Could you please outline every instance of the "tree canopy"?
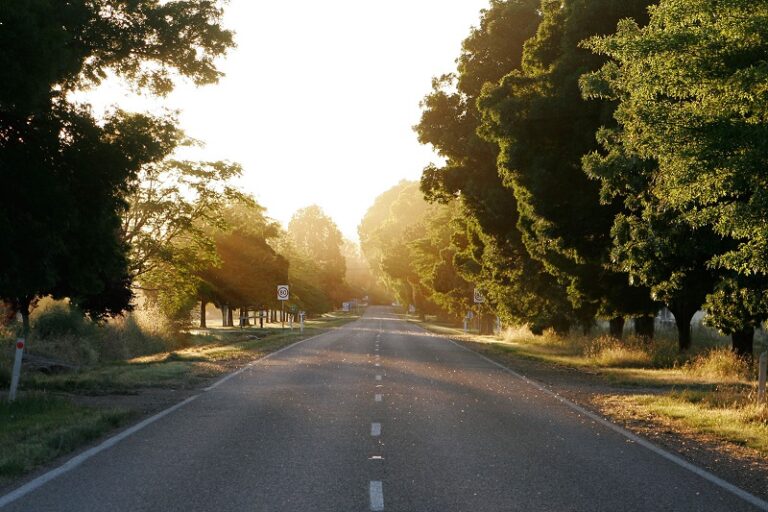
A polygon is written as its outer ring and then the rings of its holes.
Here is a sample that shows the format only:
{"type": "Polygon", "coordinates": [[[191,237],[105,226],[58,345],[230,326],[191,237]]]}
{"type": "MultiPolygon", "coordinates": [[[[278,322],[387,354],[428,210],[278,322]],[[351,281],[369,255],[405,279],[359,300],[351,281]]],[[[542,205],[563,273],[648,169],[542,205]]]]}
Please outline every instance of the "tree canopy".
{"type": "Polygon", "coordinates": [[[0,58],[0,170],[5,186],[0,194],[0,229],[6,236],[0,252],[0,296],[15,303],[25,317],[33,297],[44,295],[68,296],[95,317],[123,312],[131,297],[127,247],[117,236],[129,186],[144,165],[162,161],[179,140],[172,120],[118,112],[103,120],[96,120],[87,107],[70,103],[68,93],[99,84],[111,74],[128,81],[137,89],[165,95],[173,88],[173,76],[184,76],[199,84],[215,82],[220,76],[212,60],[232,46],[232,34],[220,27],[221,10],[210,0],[160,2],[156,0],[117,2],[106,0],[60,2],[53,0],[22,0],[0,4],[0,43],[4,49],[0,58]]]}

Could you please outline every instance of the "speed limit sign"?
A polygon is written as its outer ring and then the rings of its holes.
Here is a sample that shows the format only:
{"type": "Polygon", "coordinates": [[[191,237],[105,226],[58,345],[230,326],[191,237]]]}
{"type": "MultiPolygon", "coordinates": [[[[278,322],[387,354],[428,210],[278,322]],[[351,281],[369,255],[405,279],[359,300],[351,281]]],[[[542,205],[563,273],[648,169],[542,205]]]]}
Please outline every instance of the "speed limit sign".
{"type": "Polygon", "coordinates": [[[290,295],[289,292],[289,286],[287,285],[278,285],[277,288],[277,299],[281,301],[285,301],[289,300],[290,295]]]}
{"type": "Polygon", "coordinates": [[[474,303],[478,304],[482,304],[485,303],[485,298],[481,291],[477,288],[475,288],[474,291],[474,303]]]}

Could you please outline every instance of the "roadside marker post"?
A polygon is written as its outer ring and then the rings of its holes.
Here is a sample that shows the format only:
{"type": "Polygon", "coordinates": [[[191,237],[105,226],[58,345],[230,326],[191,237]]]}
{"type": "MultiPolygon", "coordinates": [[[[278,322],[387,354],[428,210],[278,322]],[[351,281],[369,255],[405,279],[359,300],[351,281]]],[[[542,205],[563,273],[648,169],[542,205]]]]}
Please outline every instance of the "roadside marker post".
{"type": "Polygon", "coordinates": [[[9,401],[12,402],[16,399],[18,384],[19,384],[23,353],[25,345],[25,340],[22,338],[18,338],[16,344],[16,349],[10,389],[9,394],[9,401]]]}
{"type": "Polygon", "coordinates": [[[768,371],[768,351],[761,353],[759,360],[759,371],[758,394],[758,404],[766,404],[766,378],[768,371]]]}
{"type": "Polygon", "coordinates": [[[289,285],[277,285],[277,297],[281,304],[281,328],[284,329],[285,327],[285,302],[289,300],[290,296],[289,289],[289,285]]]}
{"type": "Polygon", "coordinates": [[[299,315],[300,321],[300,331],[302,335],[304,332],[304,325],[305,315],[305,311],[300,311],[299,315]]]}

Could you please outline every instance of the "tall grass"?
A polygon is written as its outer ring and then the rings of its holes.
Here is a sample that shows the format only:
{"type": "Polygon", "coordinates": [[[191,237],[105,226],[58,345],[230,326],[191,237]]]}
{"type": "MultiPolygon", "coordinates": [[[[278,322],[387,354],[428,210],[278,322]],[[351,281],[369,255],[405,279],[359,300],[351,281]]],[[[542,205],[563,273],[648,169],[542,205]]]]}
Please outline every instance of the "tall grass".
{"type": "Polygon", "coordinates": [[[727,347],[718,347],[694,356],[682,366],[683,371],[692,376],[711,382],[737,382],[751,379],[754,372],[752,362],[737,355],[727,347]]]}
{"type": "MultiPolygon", "coordinates": [[[[130,359],[141,356],[178,349],[185,345],[185,337],[181,335],[158,314],[150,310],[141,310],[101,323],[92,322],[80,311],[66,302],[43,299],[30,316],[31,330],[27,346],[30,354],[45,357],[79,367],[130,359]]],[[[13,341],[20,333],[20,326],[16,323],[0,328],[0,384],[7,385],[10,379],[10,365],[13,358],[13,341]]]]}
{"type": "MultiPolygon", "coordinates": [[[[651,340],[633,335],[626,329],[624,338],[619,340],[607,335],[605,327],[600,325],[595,329],[596,333],[588,336],[574,330],[566,336],[559,336],[551,331],[535,336],[525,327],[507,327],[500,336],[503,343],[525,347],[543,355],[566,357],[578,364],[598,367],[615,368],[680,369],[686,376],[709,382],[747,382],[757,370],[751,361],[739,358],[730,349],[730,339],[699,323],[692,325],[693,347],[688,353],[679,353],[677,343],[677,332],[673,325],[657,325],[655,337],[651,340]]],[[[756,349],[761,351],[764,340],[764,332],[756,338],[756,349]]]]}

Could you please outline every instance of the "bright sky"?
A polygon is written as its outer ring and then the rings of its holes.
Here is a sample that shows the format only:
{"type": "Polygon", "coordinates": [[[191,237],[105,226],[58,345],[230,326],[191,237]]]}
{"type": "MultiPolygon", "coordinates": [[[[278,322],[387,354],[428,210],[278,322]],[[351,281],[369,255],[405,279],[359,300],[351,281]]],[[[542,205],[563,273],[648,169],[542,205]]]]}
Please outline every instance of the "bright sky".
{"type": "MultiPolygon", "coordinates": [[[[384,3],[361,0],[294,0],[290,2],[271,0],[232,0],[226,8],[225,26],[236,31],[237,46],[219,66],[226,75],[219,84],[200,88],[184,84],[161,103],[167,108],[181,110],[180,123],[188,135],[205,143],[205,148],[184,151],[183,157],[205,160],[227,159],[244,165],[242,187],[267,208],[270,216],[286,224],[295,210],[317,203],[335,220],[346,237],[357,241],[357,225],[375,197],[402,179],[418,179],[423,167],[437,158],[428,147],[420,146],[411,128],[420,119],[419,101],[430,91],[431,77],[454,70],[461,43],[489,0],[390,0],[384,3]]],[[[135,99],[113,87],[104,87],[89,96],[95,107],[111,102],[132,110],[149,110],[147,99],[135,99]]]]}

